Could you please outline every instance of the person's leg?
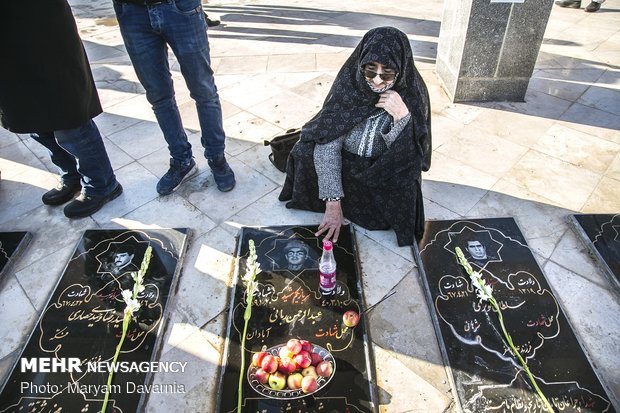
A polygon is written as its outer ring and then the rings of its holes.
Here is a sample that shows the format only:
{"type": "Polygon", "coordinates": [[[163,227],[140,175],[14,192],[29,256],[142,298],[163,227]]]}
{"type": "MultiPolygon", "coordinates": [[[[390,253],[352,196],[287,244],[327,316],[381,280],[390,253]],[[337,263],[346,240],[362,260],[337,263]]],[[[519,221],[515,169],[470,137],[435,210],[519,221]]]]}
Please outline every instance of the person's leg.
{"type": "Polygon", "coordinates": [[[60,177],[60,183],[66,186],[79,187],[81,178],[77,170],[77,164],[75,158],[64,149],[58,145],[53,132],[49,132],[47,133],[34,133],[30,135],[32,139],[38,142],[48,150],[52,163],[58,168],[60,177]]]}
{"type": "Polygon", "coordinates": [[[185,180],[198,171],[192,156],[192,150],[182,123],[181,117],[176,103],[173,83],[168,62],[168,48],[165,40],[161,33],[161,28],[163,17],[161,8],[166,5],[148,7],[131,4],[114,2],[114,6],[122,36],[128,53],[140,82],[145,89],[147,99],[151,104],[159,125],[166,140],[171,157],[169,170],[158,183],[157,190],[161,195],[167,195],[175,189],[185,180]]]}
{"type": "Polygon", "coordinates": [[[204,155],[208,160],[218,187],[222,191],[230,191],[235,185],[234,174],[226,162],[224,154],[225,142],[225,134],[223,126],[221,105],[210,62],[210,53],[204,18],[201,7],[200,0],[178,0],[171,4],[163,5],[159,8],[166,13],[162,26],[164,35],[179,62],[182,73],[192,98],[195,100],[201,129],[201,143],[204,149],[204,155]]]}
{"type": "Polygon", "coordinates": [[[53,131],[58,144],[75,158],[78,171],[81,177],[82,187],[82,193],[78,198],[67,205],[64,210],[66,217],[75,218],[88,216],[100,209],[104,204],[120,195],[122,188],[116,179],[101,136],[97,127],[93,120],[89,120],[85,125],[73,129],[53,131]]]}
{"type": "Polygon", "coordinates": [[[46,148],[47,148],[50,155],[50,159],[58,169],[60,178],[59,184],[54,188],[44,193],[41,199],[44,204],[54,206],[63,204],[71,200],[81,189],[81,177],[77,170],[77,163],[75,157],[58,145],[53,132],[47,133],[34,133],[30,135],[32,139],[36,141],[46,148]]]}

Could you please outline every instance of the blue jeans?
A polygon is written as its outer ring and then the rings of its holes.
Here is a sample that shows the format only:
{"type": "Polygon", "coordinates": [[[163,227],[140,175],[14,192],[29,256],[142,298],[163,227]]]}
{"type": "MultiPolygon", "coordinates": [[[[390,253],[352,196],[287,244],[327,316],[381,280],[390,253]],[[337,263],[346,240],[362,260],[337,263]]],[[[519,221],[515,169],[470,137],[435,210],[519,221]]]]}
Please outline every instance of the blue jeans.
{"type": "Polygon", "coordinates": [[[82,192],[89,196],[101,196],[108,195],[115,187],[117,182],[100,133],[94,121],[90,120],[84,125],[75,129],[61,130],[48,133],[32,134],[31,137],[49,150],[52,162],[59,168],[61,182],[66,185],[82,184],[82,192]]]}
{"type": "Polygon", "coordinates": [[[200,0],[169,0],[160,4],[149,6],[144,6],[114,1],[114,8],[126,48],[137,75],[146,92],[147,99],[151,104],[173,159],[187,164],[192,158],[191,145],[184,130],[175,97],[173,83],[168,62],[168,45],[172,49],[180,65],[181,71],[192,98],[196,103],[197,111],[201,129],[201,143],[204,149],[204,156],[210,160],[224,154],[225,138],[222,122],[222,110],[210,63],[210,54],[205,22],[200,0]]]}

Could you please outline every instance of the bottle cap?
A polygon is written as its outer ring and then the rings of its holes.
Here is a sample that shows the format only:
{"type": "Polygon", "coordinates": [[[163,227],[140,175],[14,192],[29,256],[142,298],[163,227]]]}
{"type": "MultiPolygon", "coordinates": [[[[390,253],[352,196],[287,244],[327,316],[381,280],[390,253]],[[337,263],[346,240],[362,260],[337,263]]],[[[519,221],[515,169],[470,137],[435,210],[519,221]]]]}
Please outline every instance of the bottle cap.
{"type": "Polygon", "coordinates": [[[323,240],[323,249],[327,251],[332,250],[333,245],[331,241],[327,240],[323,240]]]}

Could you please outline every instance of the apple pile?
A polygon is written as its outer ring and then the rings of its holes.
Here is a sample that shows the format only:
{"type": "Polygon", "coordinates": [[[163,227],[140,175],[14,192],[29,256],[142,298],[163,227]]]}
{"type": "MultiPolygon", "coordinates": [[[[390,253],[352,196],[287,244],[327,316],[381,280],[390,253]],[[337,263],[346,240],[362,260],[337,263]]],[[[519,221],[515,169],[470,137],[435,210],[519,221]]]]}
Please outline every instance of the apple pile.
{"type": "Polygon", "coordinates": [[[323,359],[319,354],[313,352],[313,345],[307,340],[290,339],[285,345],[281,347],[277,356],[262,351],[252,354],[252,365],[256,367],[255,376],[258,381],[274,390],[296,390],[300,389],[307,394],[315,392],[318,388],[317,378],[322,377],[329,378],[333,372],[333,366],[331,362],[323,359]]]}

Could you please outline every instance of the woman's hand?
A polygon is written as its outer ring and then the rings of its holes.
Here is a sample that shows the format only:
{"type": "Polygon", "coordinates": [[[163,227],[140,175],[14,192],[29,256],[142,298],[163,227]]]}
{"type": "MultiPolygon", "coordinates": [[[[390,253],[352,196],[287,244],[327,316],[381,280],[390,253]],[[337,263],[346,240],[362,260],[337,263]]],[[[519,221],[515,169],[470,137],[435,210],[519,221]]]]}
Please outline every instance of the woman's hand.
{"type": "Polygon", "coordinates": [[[388,90],[380,94],[379,101],[375,105],[376,107],[385,109],[394,119],[394,122],[397,122],[404,117],[410,112],[398,92],[392,90],[388,90]]]}
{"type": "Polygon", "coordinates": [[[326,231],[328,231],[324,238],[326,240],[330,240],[334,243],[336,243],[338,238],[341,226],[345,224],[340,201],[326,201],[326,210],[321,224],[319,225],[318,230],[315,234],[317,237],[326,231]]]}

